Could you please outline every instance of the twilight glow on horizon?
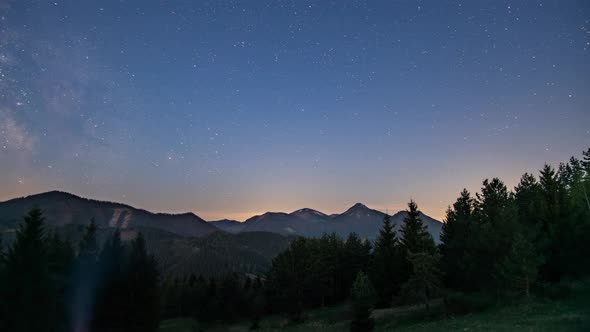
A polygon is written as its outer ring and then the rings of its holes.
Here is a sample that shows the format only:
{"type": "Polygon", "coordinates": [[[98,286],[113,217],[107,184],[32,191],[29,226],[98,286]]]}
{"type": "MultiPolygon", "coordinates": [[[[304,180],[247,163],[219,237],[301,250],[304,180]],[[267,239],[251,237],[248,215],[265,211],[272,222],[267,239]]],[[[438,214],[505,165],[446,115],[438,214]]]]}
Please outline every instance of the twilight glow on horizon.
{"type": "Polygon", "coordinates": [[[500,177],[511,189],[525,171],[536,173],[546,162],[555,166],[590,147],[590,7],[587,1],[328,1],[320,0],[282,1],[148,1],[142,0],[64,1],[0,0],[0,201],[51,190],[61,190],[90,198],[121,202],[156,212],[193,212],[207,220],[227,218],[240,220],[268,211],[290,212],[306,206],[327,213],[340,213],[358,201],[378,210],[396,212],[414,198],[423,212],[439,220],[463,188],[478,192],[484,178],[500,177]]]}

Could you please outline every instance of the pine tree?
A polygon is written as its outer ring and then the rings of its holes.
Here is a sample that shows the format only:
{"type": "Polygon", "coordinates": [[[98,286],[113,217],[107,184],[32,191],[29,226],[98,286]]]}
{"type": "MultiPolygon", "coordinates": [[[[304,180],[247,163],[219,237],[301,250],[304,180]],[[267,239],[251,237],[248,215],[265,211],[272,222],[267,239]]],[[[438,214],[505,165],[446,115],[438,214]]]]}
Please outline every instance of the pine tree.
{"type": "Polygon", "coordinates": [[[377,307],[385,307],[391,304],[393,296],[399,292],[399,288],[401,284],[400,271],[402,263],[397,237],[392,225],[390,216],[386,215],[383,221],[383,225],[376,240],[373,255],[373,259],[371,269],[371,279],[377,291],[377,307]]]}
{"type": "Polygon", "coordinates": [[[338,294],[338,290],[342,284],[342,279],[344,271],[341,265],[342,257],[342,252],[344,245],[343,241],[334,233],[329,234],[325,234],[317,241],[311,241],[312,247],[315,253],[309,257],[315,261],[313,268],[313,275],[316,279],[311,285],[317,289],[313,292],[320,297],[320,302],[321,306],[325,306],[334,302],[338,294]]]}
{"type": "Polygon", "coordinates": [[[402,275],[402,285],[407,280],[412,273],[412,263],[410,258],[412,254],[422,253],[426,252],[430,253],[434,253],[436,249],[434,241],[429,233],[428,233],[426,225],[423,224],[421,219],[417,204],[413,200],[408,203],[407,217],[406,216],[400,229],[401,236],[400,243],[401,254],[403,259],[403,263],[401,271],[397,272],[402,275]]]}
{"type": "Polygon", "coordinates": [[[517,291],[529,297],[531,287],[536,280],[538,269],[541,262],[540,257],[535,250],[534,246],[526,237],[519,233],[516,233],[513,238],[510,252],[500,263],[497,267],[497,276],[506,291],[517,291]]]}
{"type": "Polygon", "coordinates": [[[269,298],[271,302],[270,308],[287,312],[291,321],[296,322],[303,320],[302,312],[305,305],[313,295],[310,289],[313,289],[315,276],[312,269],[317,265],[310,249],[310,243],[313,243],[313,239],[296,238],[287,249],[275,257],[272,262],[272,267],[268,274],[269,298]]]}
{"type": "Polygon", "coordinates": [[[558,175],[558,182],[561,188],[564,192],[563,197],[561,221],[556,232],[555,246],[559,245],[559,257],[553,257],[552,262],[560,262],[561,266],[559,267],[562,275],[567,275],[571,277],[579,277],[590,272],[590,258],[586,258],[590,255],[590,249],[588,249],[586,235],[590,229],[590,211],[588,207],[587,195],[585,185],[585,179],[584,160],[580,160],[572,156],[568,162],[560,165],[558,175]]]}
{"type": "Polygon", "coordinates": [[[341,289],[339,291],[339,299],[341,300],[348,297],[351,288],[356,276],[359,271],[367,271],[367,268],[370,256],[370,250],[357,234],[353,232],[349,234],[348,238],[345,242],[343,250],[341,268],[339,272],[341,276],[342,284],[340,285],[341,289]]]}
{"type": "Polygon", "coordinates": [[[350,330],[352,332],[369,332],[374,330],[374,322],[371,314],[375,299],[375,291],[369,279],[364,272],[359,271],[354,282],[351,292],[353,311],[353,320],[351,321],[350,330]]]}
{"type": "Polygon", "coordinates": [[[403,251],[412,253],[425,252],[431,252],[434,250],[435,246],[432,236],[428,233],[427,226],[423,224],[420,215],[417,204],[412,199],[408,204],[407,216],[406,216],[400,229],[401,236],[400,243],[403,251]]]}
{"type": "Polygon", "coordinates": [[[129,257],[126,288],[127,290],[127,314],[126,321],[128,325],[125,331],[138,332],[148,332],[157,330],[159,322],[159,275],[157,263],[153,256],[148,254],[144,237],[140,232],[135,240],[132,241],[129,257]]]}
{"type": "Polygon", "coordinates": [[[552,281],[559,281],[567,268],[565,265],[570,262],[564,259],[565,253],[565,246],[570,240],[568,234],[571,228],[566,217],[568,211],[565,183],[560,181],[560,177],[551,166],[545,165],[540,173],[540,182],[543,199],[542,220],[542,231],[546,236],[547,246],[545,250],[547,254],[545,262],[541,268],[541,274],[545,280],[552,281]]]}
{"type": "Polygon", "coordinates": [[[59,330],[69,330],[69,313],[66,306],[67,300],[67,290],[70,285],[75,255],[74,249],[68,240],[62,240],[56,231],[51,233],[47,239],[47,249],[48,269],[53,287],[56,292],[54,298],[56,312],[53,321],[59,330]]]}
{"type": "Polygon", "coordinates": [[[86,228],[82,240],[80,241],[78,255],[76,259],[73,275],[73,280],[75,281],[71,287],[72,297],[71,309],[72,315],[72,324],[74,330],[90,330],[95,302],[96,288],[98,283],[99,269],[97,260],[99,251],[96,235],[97,228],[93,217],[86,228]]]}
{"type": "Polygon", "coordinates": [[[467,255],[470,249],[471,237],[474,229],[473,224],[473,199],[468,191],[464,189],[454,204],[447,211],[445,221],[442,227],[440,251],[441,253],[441,263],[447,285],[452,289],[463,290],[468,290],[470,283],[467,271],[467,255]]]}
{"type": "Polygon", "coordinates": [[[513,234],[520,231],[516,206],[513,197],[503,182],[496,177],[490,181],[484,179],[481,194],[476,195],[474,216],[477,221],[476,231],[471,242],[471,249],[468,253],[469,257],[469,274],[472,281],[479,289],[490,289],[494,287],[498,288],[502,285],[495,284],[494,273],[494,267],[509,253],[513,234]]]}
{"type": "Polygon", "coordinates": [[[97,293],[93,318],[94,331],[113,331],[125,326],[126,317],[127,315],[124,296],[125,292],[125,270],[124,266],[126,262],[125,257],[125,248],[121,241],[119,229],[115,229],[110,238],[104,243],[103,248],[98,257],[98,263],[99,283],[97,289],[97,293]]]}
{"type": "Polygon", "coordinates": [[[430,300],[435,296],[440,294],[442,288],[441,283],[441,273],[438,267],[439,265],[439,254],[423,251],[422,252],[412,253],[408,257],[412,267],[412,272],[409,279],[402,287],[402,293],[406,299],[417,300],[424,304],[426,309],[429,310],[430,304],[430,300]]]}
{"type": "Polygon", "coordinates": [[[533,239],[538,248],[542,248],[546,241],[545,234],[542,230],[542,221],[543,198],[541,186],[533,175],[526,172],[521,178],[519,183],[515,188],[515,200],[518,212],[518,221],[527,229],[527,233],[531,234],[530,238],[533,239]]]}
{"type": "Polygon", "coordinates": [[[10,299],[4,323],[6,331],[53,331],[57,328],[53,324],[53,317],[56,313],[54,300],[55,290],[51,281],[45,239],[44,220],[41,210],[35,208],[28,213],[16,234],[16,240],[9,249],[6,258],[5,284],[3,284],[5,298],[10,299]]]}

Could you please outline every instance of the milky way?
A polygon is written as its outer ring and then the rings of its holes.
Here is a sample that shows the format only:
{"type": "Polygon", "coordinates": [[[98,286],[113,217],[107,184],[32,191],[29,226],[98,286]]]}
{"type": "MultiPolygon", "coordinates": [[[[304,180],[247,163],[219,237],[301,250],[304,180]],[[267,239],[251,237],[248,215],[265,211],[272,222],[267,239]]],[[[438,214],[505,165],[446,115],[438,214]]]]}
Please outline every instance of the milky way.
{"type": "Polygon", "coordinates": [[[476,191],[485,177],[499,176],[512,186],[524,171],[535,172],[546,162],[556,164],[590,146],[590,7],[583,1],[116,1],[0,1],[0,200],[55,189],[84,196],[128,203],[151,210],[172,212],[193,211],[205,218],[243,218],[266,210],[289,211],[308,206],[328,213],[339,212],[358,201],[378,209],[399,210],[413,197],[425,212],[439,219],[463,187],[476,191]]]}

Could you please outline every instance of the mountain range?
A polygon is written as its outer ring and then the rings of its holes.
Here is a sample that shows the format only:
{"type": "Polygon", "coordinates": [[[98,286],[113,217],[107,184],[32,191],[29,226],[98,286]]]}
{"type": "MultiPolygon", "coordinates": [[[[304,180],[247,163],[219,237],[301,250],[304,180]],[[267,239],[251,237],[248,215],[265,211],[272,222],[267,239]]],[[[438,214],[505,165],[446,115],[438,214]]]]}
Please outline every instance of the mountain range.
{"type": "MultiPolygon", "coordinates": [[[[386,214],[368,207],[360,203],[355,204],[343,213],[330,215],[308,208],[304,208],[290,213],[276,212],[269,212],[252,217],[243,222],[227,219],[208,222],[192,213],[174,214],[153,213],[145,210],[135,208],[125,204],[87,199],[66,192],[53,191],[14,199],[0,203],[0,229],[15,229],[27,212],[34,207],[42,208],[47,224],[57,227],[72,224],[87,224],[93,218],[99,227],[130,229],[146,228],[160,230],[183,237],[204,237],[219,230],[233,234],[249,232],[269,232],[284,235],[315,237],[334,232],[343,237],[347,236],[350,232],[355,232],[363,238],[374,239],[378,233],[386,214]]],[[[435,241],[439,241],[442,223],[422,213],[421,217],[435,241]]],[[[405,210],[390,216],[395,230],[399,229],[406,215],[405,210]]]]}
{"type": "Polygon", "coordinates": [[[47,225],[62,226],[70,224],[88,224],[93,218],[98,227],[107,227],[124,229],[141,227],[157,229],[183,236],[196,237],[207,235],[219,229],[192,213],[172,214],[154,213],[119,203],[93,200],[84,198],[66,192],[53,191],[10,200],[0,203],[0,226],[7,228],[15,228],[22,221],[22,217],[33,207],[37,207],[43,210],[47,225]]]}
{"type": "MultiPolygon", "coordinates": [[[[243,222],[227,219],[209,222],[222,230],[232,233],[259,231],[271,232],[286,235],[297,235],[309,237],[315,237],[320,236],[324,233],[336,233],[345,238],[350,232],[355,232],[363,238],[375,239],[386,215],[385,213],[369,208],[363,204],[357,203],[341,214],[328,215],[319,211],[307,208],[301,209],[291,213],[271,212],[252,217],[243,222]]],[[[422,213],[421,219],[438,244],[443,223],[422,213]]],[[[400,211],[390,217],[395,230],[398,230],[407,215],[407,211],[400,211]]]]}
{"type": "MultiPolygon", "coordinates": [[[[325,233],[335,232],[343,237],[354,231],[364,238],[375,239],[386,214],[358,203],[342,213],[329,215],[312,209],[306,208],[289,213],[269,212],[250,218],[243,222],[227,219],[207,222],[193,213],[173,214],[154,213],[119,203],[87,199],[65,192],[53,191],[0,202],[0,236],[5,247],[15,239],[15,232],[29,210],[35,207],[42,209],[48,229],[59,233],[77,245],[91,219],[97,224],[97,236],[100,244],[118,227],[124,241],[132,239],[140,232],[144,234],[149,251],[155,255],[164,274],[185,274],[193,273],[211,276],[235,272],[243,274],[260,274],[268,270],[273,257],[285,249],[296,236],[317,237],[325,233]]],[[[439,242],[442,223],[422,214],[422,219],[435,240],[439,242]]],[[[390,216],[395,229],[399,229],[407,212],[402,211],[390,216]]]]}

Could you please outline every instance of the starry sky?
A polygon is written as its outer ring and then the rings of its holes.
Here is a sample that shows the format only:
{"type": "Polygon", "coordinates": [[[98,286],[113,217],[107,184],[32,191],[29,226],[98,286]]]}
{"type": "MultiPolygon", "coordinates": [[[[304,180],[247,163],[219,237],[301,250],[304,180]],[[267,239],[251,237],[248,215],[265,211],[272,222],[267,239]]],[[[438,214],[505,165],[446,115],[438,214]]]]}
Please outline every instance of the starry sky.
{"type": "Polygon", "coordinates": [[[93,198],[118,201],[157,212],[193,212],[206,219],[232,218],[241,220],[265,211],[290,211],[307,206],[328,213],[341,212],[356,202],[389,212],[400,210],[413,197],[424,212],[439,219],[464,187],[476,192],[484,178],[498,176],[512,187],[524,171],[535,172],[546,162],[556,164],[590,147],[590,4],[586,1],[440,1],[252,0],[248,1],[62,0],[0,0],[0,200],[51,190],[62,190],[93,198]]]}

